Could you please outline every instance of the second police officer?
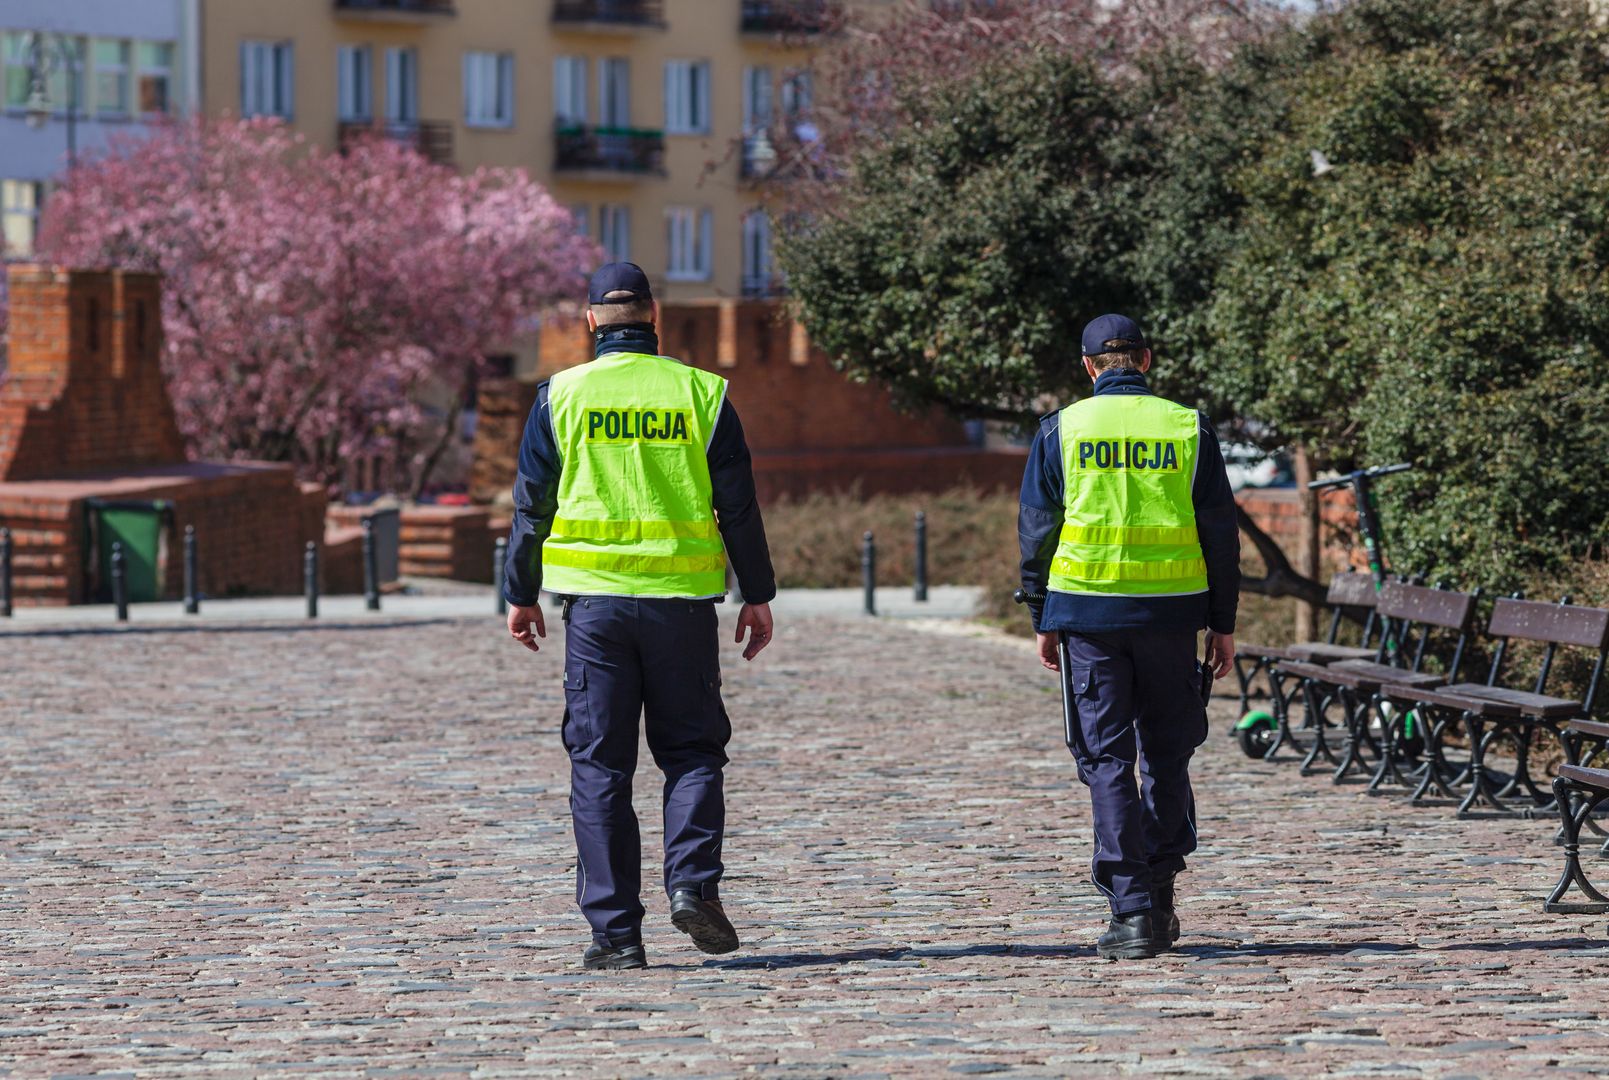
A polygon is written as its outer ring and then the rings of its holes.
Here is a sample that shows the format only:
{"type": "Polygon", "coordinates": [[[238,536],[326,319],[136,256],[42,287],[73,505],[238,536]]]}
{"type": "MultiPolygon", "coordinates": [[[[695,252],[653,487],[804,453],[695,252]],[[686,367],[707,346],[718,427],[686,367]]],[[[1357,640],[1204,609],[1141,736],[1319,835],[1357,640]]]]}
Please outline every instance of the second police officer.
{"type": "Polygon", "coordinates": [[[521,443],[505,589],[512,638],[534,651],[546,631],[538,595],[542,587],[562,598],[567,622],[562,739],[572,765],[571,809],[578,857],[576,896],[593,934],[582,963],[592,969],[644,968],[639,833],[631,796],[642,717],[650,750],[663,775],[664,877],[672,922],[706,953],[737,949],[739,938],[719,899],[724,827],[723,771],[731,728],[722,702],[716,602],[725,596],[729,555],[744,601],[737,623],[737,640],[749,635],[743,658],[751,659],[771,641],[775,584],[743,430],[721,377],[659,354],[657,310],[645,272],[632,263],[611,263],[596,271],[589,286],[588,325],[595,335],[596,359],[558,374],[540,388],[521,443]]]}
{"type": "Polygon", "coordinates": [[[1205,628],[1205,667],[1218,679],[1231,670],[1239,579],[1239,540],[1234,498],[1214,430],[1204,415],[1152,394],[1145,378],[1153,357],[1139,325],[1122,315],[1104,315],[1090,322],[1082,334],[1082,362],[1093,383],[1093,394],[1044,419],[1033,442],[1022,486],[1019,525],[1023,587],[1031,607],[1042,664],[1060,675],[1070,715],[1067,734],[1080,779],[1090,788],[1094,835],[1093,880],[1110,903],[1111,921],[1096,946],[1107,958],[1147,958],[1171,948],[1181,934],[1175,906],[1175,878],[1196,846],[1195,807],[1187,766],[1208,732],[1196,635],[1205,628]]]}

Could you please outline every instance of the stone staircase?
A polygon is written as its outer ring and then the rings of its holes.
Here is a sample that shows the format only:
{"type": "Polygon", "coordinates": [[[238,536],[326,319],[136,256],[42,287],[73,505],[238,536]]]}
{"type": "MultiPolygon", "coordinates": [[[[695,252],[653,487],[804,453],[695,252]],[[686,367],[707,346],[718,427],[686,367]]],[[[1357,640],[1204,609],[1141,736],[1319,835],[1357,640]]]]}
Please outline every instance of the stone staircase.
{"type": "Polygon", "coordinates": [[[74,539],[80,523],[71,519],[71,504],[38,504],[0,500],[0,526],[12,530],[12,585],[14,602],[19,606],[64,606],[70,603],[81,589],[82,569],[69,554],[79,548],[74,539]]]}

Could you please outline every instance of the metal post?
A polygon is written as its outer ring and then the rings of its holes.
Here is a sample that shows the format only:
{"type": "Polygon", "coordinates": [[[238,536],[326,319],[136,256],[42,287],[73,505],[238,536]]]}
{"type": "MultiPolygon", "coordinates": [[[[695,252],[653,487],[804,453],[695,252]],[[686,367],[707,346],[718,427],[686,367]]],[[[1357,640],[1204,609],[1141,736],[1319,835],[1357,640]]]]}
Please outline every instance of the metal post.
{"type": "Polygon", "coordinates": [[[186,525],[184,536],[184,610],[186,614],[194,615],[199,613],[200,605],[198,574],[198,560],[197,541],[194,526],[186,525]]]}
{"type": "Polygon", "coordinates": [[[304,593],[306,601],[307,615],[308,619],[316,619],[318,615],[319,587],[319,565],[317,544],[313,541],[307,541],[304,554],[304,593]]]}
{"type": "Polygon", "coordinates": [[[0,617],[13,617],[13,585],[12,581],[13,547],[12,534],[10,528],[0,528],[0,617]]]}
{"type": "Polygon", "coordinates": [[[869,530],[863,534],[862,565],[864,596],[864,609],[866,614],[875,616],[876,556],[875,544],[873,532],[869,530]]]}
{"type": "Polygon", "coordinates": [[[915,572],[914,601],[925,603],[928,599],[928,575],[927,524],[925,512],[918,510],[915,516],[915,572]]]}
{"type": "Polygon", "coordinates": [[[372,519],[367,517],[362,520],[362,552],[366,608],[370,611],[379,611],[381,607],[378,579],[377,557],[375,547],[372,519]]]}
{"type": "Polygon", "coordinates": [[[113,600],[116,610],[117,622],[128,622],[127,572],[126,559],[121,542],[113,542],[110,563],[113,600]]]}
{"type": "Polygon", "coordinates": [[[496,609],[498,614],[506,614],[507,608],[507,602],[504,595],[505,573],[505,563],[507,552],[507,539],[501,537],[496,540],[494,547],[493,585],[496,596],[496,609]]]}

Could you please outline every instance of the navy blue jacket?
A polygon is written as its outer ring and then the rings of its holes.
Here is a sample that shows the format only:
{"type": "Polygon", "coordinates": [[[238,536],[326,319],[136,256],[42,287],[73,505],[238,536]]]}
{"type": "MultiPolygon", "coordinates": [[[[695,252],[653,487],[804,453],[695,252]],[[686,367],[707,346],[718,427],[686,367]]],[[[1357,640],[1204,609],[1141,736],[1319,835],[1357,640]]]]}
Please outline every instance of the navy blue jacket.
{"type": "MultiPolygon", "coordinates": [[[[1030,601],[1035,629],[1041,632],[1066,631],[1091,634],[1137,628],[1198,630],[1204,627],[1226,634],[1234,632],[1239,590],[1239,534],[1235,501],[1215,431],[1205,416],[1200,417],[1200,437],[1192,500],[1210,588],[1205,594],[1163,597],[1074,595],[1047,591],[1049,572],[1064,521],[1065,479],[1057,411],[1042,420],[1030,451],[1021,491],[1019,517],[1019,540],[1024,590],[1032,597],[1045,596],[1044,601],[1030,601]]],[[[1102,373],[1094,384],[1094,395],[1151,393],[1143,374],[1129,369],[1113,369],[1102,373]]]]}
{"type": "MultiPolygon", "coordinates": [[[[745,603],[768,603],[775,597],[776,586],[752,471],[752,462],[739,418],[730,401],[723,401],[708,452],[713,505],[726,551],[745,603]]],[[[541,553],[556,514],[562,463],[552,429],[547,382],[538,387],[537,401],[527,421],[520,449],[518,473],[514,489],[515,510],[507,555],[504,592],[509,603],[522,607],[536,604],[542,581],[541,553]]],[[[658,340],[651,328],[635,326],[609,329],[599,334],[596,356],[627,351],[658,355],[658,340]]]]}

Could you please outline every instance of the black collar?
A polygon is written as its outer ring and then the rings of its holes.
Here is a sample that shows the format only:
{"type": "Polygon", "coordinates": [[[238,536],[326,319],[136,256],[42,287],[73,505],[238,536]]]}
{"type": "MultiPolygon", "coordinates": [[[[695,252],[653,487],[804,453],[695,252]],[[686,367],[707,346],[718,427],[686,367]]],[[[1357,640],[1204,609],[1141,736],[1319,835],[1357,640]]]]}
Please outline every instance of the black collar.
{"type": "Polygon", "coordinates": [[[659,344],[654,325],[650,323],[626,323],[600,327],[595,334],[595,356],[600,357],[614,353],[638,353],[650,355],[659,355],[659,344]]]}
{"type": "Polygon", "coordinates": [[[1100,373],[1094,383],[1093,394],[1097,396],[1105,394],[1129,394],[1150,395],[1152,392],[1143,373],[1133,368],[1114,368],[1100,373]]]}

